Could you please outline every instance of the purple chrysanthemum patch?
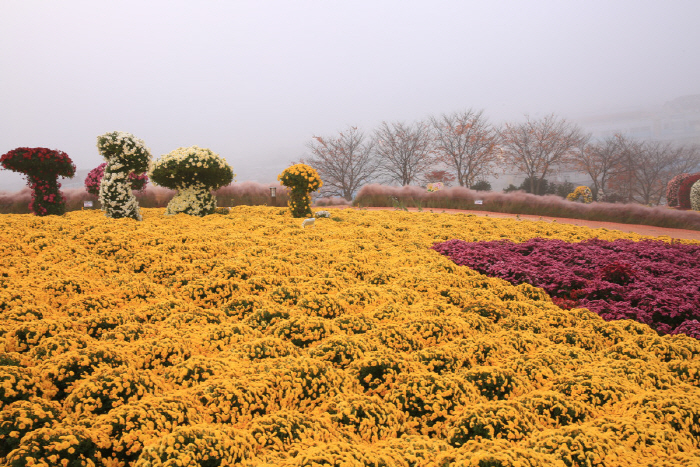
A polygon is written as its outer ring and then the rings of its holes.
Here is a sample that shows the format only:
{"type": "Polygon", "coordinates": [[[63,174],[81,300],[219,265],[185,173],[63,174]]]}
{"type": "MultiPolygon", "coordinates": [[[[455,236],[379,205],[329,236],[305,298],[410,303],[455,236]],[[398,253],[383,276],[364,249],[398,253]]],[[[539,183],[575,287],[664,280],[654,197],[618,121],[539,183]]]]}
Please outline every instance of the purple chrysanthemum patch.
{"type": "Polygon", "coordinates": [[[469,242],[454,240],[436,244],[432,248],[453,260],[456,264],[467,266],[481,273],[506,280],[514,284],[527,283],[544,289],[558,305],[566,308],[585,307],[607,320],[631,319],[647,324],[662,334],[683,333],[700,339],[700,245],[672,244],[660,241],[642,241],[618,240],[611,242],[595,239],[575,243],[537,238],[523,243],[513,243],[509,241],[469,242]]]}

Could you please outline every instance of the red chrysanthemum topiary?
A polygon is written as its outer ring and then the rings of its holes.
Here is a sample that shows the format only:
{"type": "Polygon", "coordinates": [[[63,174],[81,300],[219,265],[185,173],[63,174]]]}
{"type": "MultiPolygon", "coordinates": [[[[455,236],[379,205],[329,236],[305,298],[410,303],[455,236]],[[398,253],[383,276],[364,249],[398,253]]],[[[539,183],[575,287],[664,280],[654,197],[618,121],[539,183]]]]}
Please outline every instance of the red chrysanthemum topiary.
{"type": "Polygon", "coordinates": [[[700,173],[693,173],[684,178],[681,182],[679,186],[678,193],[678,204],[681,209],[691,209],[690,191],[693,185],[696,181],[700,180],[700,173]]]}
{"type": "MultiPolygon", "coordinates": [[[[102,163],[89,172],[85,180],[85,188],[88,193],[95,196],[99,196],[99,193],[101,181],[104,175],[104,170],[108,163],[102,163]]],[[[147,173],[138,174],[132,171],[128,177],[131,183],[131,187],[132,191],[143,191],[147,186],[149,179],[147,173]]]]}
{"type": "Polygon", "coordinates": [[[21,173],[26,175],[28,186],[33,190],[32,197],[29,207],[34,214],[39,216],[54,215],[61,215],[65,213],[65,201],[59,189],[61,185],[58,181],[58,177],[73,178],[76,168],[69,156],[61,151],[44,148],[32,148],[20,147],[8,152],[0,157],[0,165],[6,169],[21,173]]]}
{"type": "Polygon", "coordinates": [[[681,182],[691,174],[686,173],[682,173],[672,178],[667,185],[666,191],[666,195],[667,205],[670,207],[678,207],[678,192],[681,182]]]}

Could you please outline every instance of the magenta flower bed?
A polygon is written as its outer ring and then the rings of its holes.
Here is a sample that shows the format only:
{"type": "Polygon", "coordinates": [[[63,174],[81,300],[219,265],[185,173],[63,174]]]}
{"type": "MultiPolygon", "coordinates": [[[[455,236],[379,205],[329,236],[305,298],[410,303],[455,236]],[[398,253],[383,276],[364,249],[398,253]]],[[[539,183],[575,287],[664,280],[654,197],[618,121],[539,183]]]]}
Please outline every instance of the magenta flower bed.
{"type": "Polygon", "coordinates": [[[483,274],[504,279],[513,284],[528,283],[544,289],[558,305],[565,308],[584,307],[595,312],[606,320],[631,319],[647,324],[662,334],[683,333],[700,339],[700,245],[670,244],[660,241],[647,241],[637,242],[622,240],[611,242],[595,239],[575,243],[537,238],[523,243],[513,243],[509,241],[469,242],[454,240],[436,244],[432,248],[453,260],[456,264],[467,266],[483,274]]]}

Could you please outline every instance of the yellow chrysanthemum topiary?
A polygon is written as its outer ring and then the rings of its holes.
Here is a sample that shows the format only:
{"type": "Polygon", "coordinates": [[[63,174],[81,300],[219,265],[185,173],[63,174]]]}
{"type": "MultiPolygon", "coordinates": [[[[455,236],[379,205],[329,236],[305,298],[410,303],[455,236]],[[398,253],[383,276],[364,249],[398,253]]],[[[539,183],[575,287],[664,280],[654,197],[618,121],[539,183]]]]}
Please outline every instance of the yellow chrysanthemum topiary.
{"type": "Polygon", "coordinates": [[[591,191],[589,187],[585,186],[578,186],[573,192],[567,195],[567,200],[577,202],[581,202],[587,204],[591,203],[593,200],[593,196],[591,191]]]}
{"type": "Polygon", "coordinates": [[[278,177],[279,182],[290,189],[290,197],[289,206],[292,212],[293,217],[298,218],[313,216],[310,206],[311,200],[310,193],[319,189],[323,186],[323,182],[315,169],[305,164],[295,164],[282,172],[278,177]]]}

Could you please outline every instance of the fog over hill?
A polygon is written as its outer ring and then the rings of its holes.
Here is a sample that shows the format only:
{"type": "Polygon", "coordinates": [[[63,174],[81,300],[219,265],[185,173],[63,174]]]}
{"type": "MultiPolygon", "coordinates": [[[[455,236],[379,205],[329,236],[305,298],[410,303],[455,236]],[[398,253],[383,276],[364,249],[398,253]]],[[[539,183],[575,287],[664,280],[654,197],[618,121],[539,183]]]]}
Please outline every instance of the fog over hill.
{"type": "MultiPolygon", "coordinates": [[[[240,179],[274,183],[277,174],[291,162],[305,156],[311,137],[332,135],[350,124],[370,133],[382,122],[411,121],[470,108],[483,110],[494,124],[553,113],[569,119],[659,107],[680,97],[700,94],[700,69],[695,46],[700,43],[700,2],[612,1],[575,3],[549,0],[487,2],[391,0],[381,2],[251,1],[195,3],[158,0],[109,2],[28,0],[4,3],[0,20],[0,62],[4,66],[0,91],[0,155],[17,147],[49,147],[68,152],[82,174],[103,162],[95,149],[96,136],[109,131],[127,131],[144,140],[156,158],[182,146],[206,146],[226,158],[240,179]]],[[[0,190],[18,190],[25,184],[19,175],[0,170],[0,190]]]]}

